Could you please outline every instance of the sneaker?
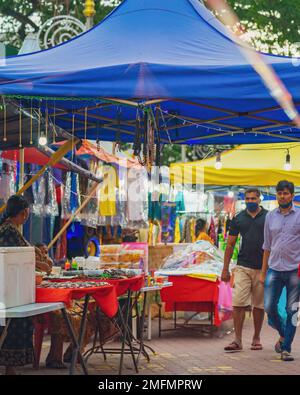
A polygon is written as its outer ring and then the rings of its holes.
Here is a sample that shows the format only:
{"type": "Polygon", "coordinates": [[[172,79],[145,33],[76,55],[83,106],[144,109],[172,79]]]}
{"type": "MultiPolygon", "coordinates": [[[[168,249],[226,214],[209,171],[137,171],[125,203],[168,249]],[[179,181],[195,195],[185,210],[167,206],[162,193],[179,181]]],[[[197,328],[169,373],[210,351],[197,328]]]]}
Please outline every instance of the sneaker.
{"type": "Polygon", "coordinates": [[[283,342],[279,340],[275,345],[274,348],[276,353],[277,353],[281,354],[283,350],[282,349],[283,342]]]}
{"type": "Polygon", "coordinates": [[[294,357],[291,355],[292,354],[286,351],[282,351],[281,356],[281,360],[284,361],[294,361],[294,357]]]}

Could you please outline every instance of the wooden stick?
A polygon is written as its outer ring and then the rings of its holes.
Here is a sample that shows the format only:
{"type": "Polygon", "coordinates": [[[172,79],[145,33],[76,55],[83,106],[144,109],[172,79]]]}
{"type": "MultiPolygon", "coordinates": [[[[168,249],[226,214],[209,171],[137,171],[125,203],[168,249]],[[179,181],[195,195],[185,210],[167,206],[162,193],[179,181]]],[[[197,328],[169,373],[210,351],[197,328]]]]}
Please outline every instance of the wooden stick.
{"type": "MultiPolygon", "coordinates": [[[[102,181],[102,177],[97,177],[94,173],[81,167],[73,162],[63,157],[60,161],[61,164],[66,166],[66,168],[70,171],[74,172],[82,176],[98,183],[102,181]]],[[[48,157],[51,157],[55,152],[50,148],[46,146],[40,146],[39,145],[38,150],[48,157]]]]}
{"type": "Polygon", "coordinates": [[[52,247],[59,238],[72,222],[73,220],[81,211],[88,203],[92,198],[94,193],[101,184],[102,183],[96,183],[90,191],[89,194],[78,209],[76,211],[74,214],[72,214],[68,221],[66,223],[56,235],[53,239],[49,244],[48,246],[48,250],[52,247]]]}
{"type": "MultiPolygon", "coordinates": [[[[22,193],[26,190],[44,173],[48,167],[54,166],[64,155],[72,149],[73,145],[73,141],[69,140],[59,148],[49,160],[47,164],[46,164],[24,185],[23,186],[16,194],[17,195],[22,195],[22,193]]],[[[0,209],[0,215],[6,208],[6,204],[4,204],[0,209]]]]}

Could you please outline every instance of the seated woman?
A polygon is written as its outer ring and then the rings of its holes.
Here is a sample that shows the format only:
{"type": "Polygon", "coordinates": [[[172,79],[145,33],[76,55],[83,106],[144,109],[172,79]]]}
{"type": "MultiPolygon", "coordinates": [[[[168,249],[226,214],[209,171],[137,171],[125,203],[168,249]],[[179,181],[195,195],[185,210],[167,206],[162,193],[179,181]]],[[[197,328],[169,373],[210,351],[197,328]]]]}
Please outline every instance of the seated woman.
{"type": "Polygon", "coordinates": [[[196,221],[196,232],[195,230],[196,237],[196,241],[203,240],[208,241],[212,244],[214,245],[214,241],[208,236],[207,231],[207,223],[204,219],[200,218],[196,221]]]}
{"type": "MultiPolygon", "coordinates": [[[[5,366],[5,370],[6,374],[16,374],[16,367],[32,363],[33,359],[33,326],[31,317],[22,319],[13,319],[10,324],[6,338],[0,351],[0,365],[5,366]]],[[[8,200],[6,210],[0,222],[0,247],[25,247],[30,245],[21,234],[18,227],[24,224],[28,218],[29,214],[29,206],[26,200],[21,196],[13,195],[8,200]]],[[[37,248],[36,251],[36,268],[42,271],[51,272],[51,268],[49,264],[43,260],[43,256],[37,248]]],[[[0,335],[4,329],[0,327],[0,335]]]]}
{"type": "MultiPolygon", "coordinates": [[[[49,352],[46,358],[46,367],[50,369],[64,369],[68,367],[62,362],[71,362],[73,350],[73,346],[71,343],[63,356],[63,349],[64,343],[70,343],[71,341],[67,327],[60,311],[49,313],[49,332],[51,336],[51,344],[49,352]]],[[[82,309],[83,303],[74,301],[72,307],[68,308],[67,311],[69,319],[76,334],[78,336],[80,329],[82,309]]],[[[95,318],[92,310],[90,310],[88,314],[86,330],[83,342],[83,347],[88,344],[94,332],[95,325],[95,318]]],[[[39,250],[39,252],[42,256],[44,262],[48,262],[48,264],[52,266],[52,261],[48,254],[48,249],[46,245],[42,243],[39,243],[35,245],[39,250]]],[[[43,317],[39,318],[43,320],[43,317]]]]}

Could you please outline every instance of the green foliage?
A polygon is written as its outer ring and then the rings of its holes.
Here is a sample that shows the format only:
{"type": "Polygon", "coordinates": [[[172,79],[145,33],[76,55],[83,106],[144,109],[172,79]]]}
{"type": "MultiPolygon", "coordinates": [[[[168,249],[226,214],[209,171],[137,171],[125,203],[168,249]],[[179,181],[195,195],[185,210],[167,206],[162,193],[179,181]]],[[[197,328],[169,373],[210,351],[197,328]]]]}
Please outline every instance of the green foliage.
{"type": "Polygon", "coordinates": [[[181,162],[181,147],[180,145],[172,144],[164,145],[163,147],[161,159],[161,165],[165,166],[169,166],[171,163],[180,162],[181,162]]]}
{"type": "MultiPolygon", "coordinates": [[[[268,52],[287,54],[293,54],[293,44],[298,42],[300,21],[300,0],[227,0],[239,17],[246,29],[252,33],[252,44],[258,49],[268,52]]],[[[31,30],[37,30],[40,25],[48,19],[56,15],[70,14],[85,22],[85,18],[83,14],[84,0],[0,0],[0,14],[4,17],[0,24],[0,40],[20,47],[23,40],[27,32],[31,30]]],[[[95,0],[96,8],[95,23],[101,21],[115,6],[119,4],[122,0],[95,0]]]]}
{"type": "MultiPolygon", "coordinates": [[[[71,15],[84,22],[85,18],[83,12],[85,0],[5,0],[0,0],[0,16],[2,16],[0,23],[0,41],[14,45],[20,48],[25,37],[29,31],[37,31],[42,23],[54,16],[61,15],[71,15]]],[[[94,18],[95,23],[101,21],[114,7],[120,3],[120,0],[96,0],[96,14],[94,18]]]]}
{"type": "Polygon", "coordinates": [[[256,33],[252,35],[251,43],[259,50],[271,53],[289,55],[296,54],[294,45],[299,41],[300,11],[300,0],[227,0],[238,16],[242,23],[246,28],[247,32],[256,33]]]}

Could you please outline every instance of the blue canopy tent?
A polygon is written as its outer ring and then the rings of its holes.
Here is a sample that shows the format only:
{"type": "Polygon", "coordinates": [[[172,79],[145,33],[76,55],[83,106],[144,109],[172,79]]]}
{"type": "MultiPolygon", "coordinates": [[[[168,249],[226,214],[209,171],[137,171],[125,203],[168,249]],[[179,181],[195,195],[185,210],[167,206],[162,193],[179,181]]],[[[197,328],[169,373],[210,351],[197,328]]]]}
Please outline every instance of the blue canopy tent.
{"type": "MultiPolygon", "coordinates": [[[[300,133],[269,94],[262,81],[243,56],[237,44],[232,41],[225,27],[197,0],[125,0],[109,16],[91,30],[68,42],[51,49],[31,54],[8,58],[0,64],[0,94],[18,101],[25,108],[40,108],[50,121],[78,136],[111,141],[133,142],[135,138],[137,114],[145,108],[152,108],[160,138],[161,143],[208,144],[234,144],[280,142],[287,140],[299,141],[300,133]]],[[[263,54],[265,62],[272,65],[293,96],[296,106],[300,109],[300,68],[294,67],[291,58],[263,54]]]]}

